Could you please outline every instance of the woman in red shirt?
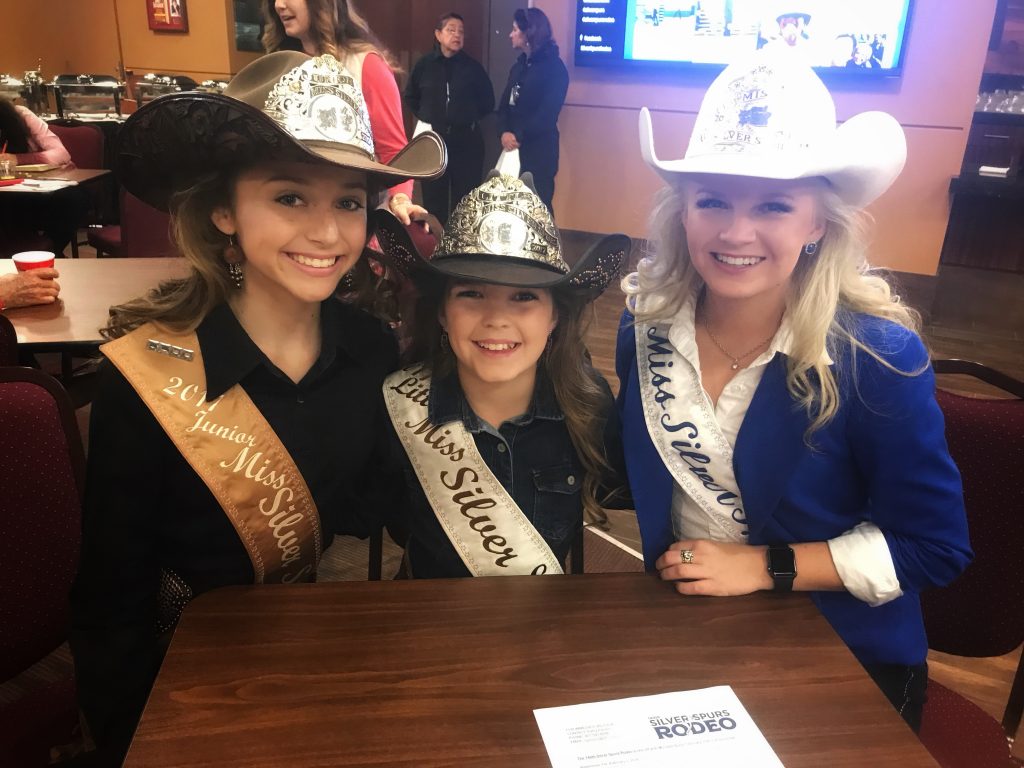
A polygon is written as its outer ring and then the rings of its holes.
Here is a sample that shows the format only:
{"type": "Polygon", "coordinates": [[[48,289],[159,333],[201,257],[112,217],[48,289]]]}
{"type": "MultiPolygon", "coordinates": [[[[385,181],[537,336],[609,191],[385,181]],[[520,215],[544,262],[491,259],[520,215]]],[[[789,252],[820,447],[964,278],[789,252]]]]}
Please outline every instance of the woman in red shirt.
{"type": "MultiPolygon", "coordinates": [[[[263,8],[265,20],[263,42],[266,52],[281,50],[300,50],[312,56],[330,54],[342,62],[360,84],[369,114],[374,146],[381,162],[390,162],[407,143],[402,114],[401,97],[395,80],[393,59],[349,0],[264,0],[263,8]]],[[[405,224],[426,218],[427,210],[411,202],[413,183],[409,181],[390,188],[388,209],[405,224]]]]}

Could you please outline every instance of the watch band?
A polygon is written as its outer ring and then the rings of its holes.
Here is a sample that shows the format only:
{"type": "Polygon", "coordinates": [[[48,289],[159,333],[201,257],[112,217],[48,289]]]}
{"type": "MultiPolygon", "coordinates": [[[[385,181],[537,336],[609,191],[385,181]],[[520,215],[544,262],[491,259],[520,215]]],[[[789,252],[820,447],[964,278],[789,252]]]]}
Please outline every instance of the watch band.
{"type": "Polygon", "coordinates": [[[795,563],[795,555],[791,547],[787,545],[769,545],[767,552],[767,569],[773,580],[774,586],[774,591],[785,592],[792,591],[794,581],[797,575],[795,563]]]}

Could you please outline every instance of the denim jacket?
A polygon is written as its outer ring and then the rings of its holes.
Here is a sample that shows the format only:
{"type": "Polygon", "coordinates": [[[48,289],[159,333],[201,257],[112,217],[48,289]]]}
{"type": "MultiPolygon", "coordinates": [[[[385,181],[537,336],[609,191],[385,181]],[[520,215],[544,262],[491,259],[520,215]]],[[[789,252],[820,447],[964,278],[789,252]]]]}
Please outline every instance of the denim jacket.
{"type": "MultiPolygon", "coordinates": [[[[438,424],[460,420],[473,439],[485,463],[547,543],[563,566],[574,537],[584,523],[580,490],[585,476],[549,379],[540,371],[529,411],[505,422],[497,429],[480,419],[470,408],[455,374],[433,381],[427,410],[431,423],[438,424]]],[[[401,518],[388,527],[407,531],[406,556],[411,574],[416,578],[462,577],[471,575],[440,525],[400,441],[392,425],[391,434],[392,458],[404,469],[407,497],[400,511],[401,518]]],[[[612,471],[600,484],[608,490],[620,492],[603,503],[610,507],[629,507],[622,451],[620,423],[607,382],[595,370],[592,374],[606,394],[606,401],[595,418],[605,420],[604,439],[606,455],[612,471]]]]}

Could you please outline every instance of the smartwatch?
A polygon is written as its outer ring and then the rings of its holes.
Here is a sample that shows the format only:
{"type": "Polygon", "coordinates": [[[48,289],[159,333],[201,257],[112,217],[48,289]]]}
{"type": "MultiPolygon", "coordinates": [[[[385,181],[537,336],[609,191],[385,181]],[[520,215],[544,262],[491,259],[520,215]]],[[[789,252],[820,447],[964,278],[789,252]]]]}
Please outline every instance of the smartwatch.
{"type": "Polygon", "coordinates": [[[767,552],[767,569],[774,582],[774,591],[781,592],[788,592],[792,590],[794,580],[797,575],[795,564],[795,556],[792,548],[786,545],[769,545],[767,552]]]}

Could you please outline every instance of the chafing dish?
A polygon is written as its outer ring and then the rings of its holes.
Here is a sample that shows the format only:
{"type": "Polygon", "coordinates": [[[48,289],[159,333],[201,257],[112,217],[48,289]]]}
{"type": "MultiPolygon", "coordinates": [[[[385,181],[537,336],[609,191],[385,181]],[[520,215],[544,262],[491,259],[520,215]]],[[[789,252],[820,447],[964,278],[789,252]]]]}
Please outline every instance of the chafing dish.
{"type": "Polygon", "coordinates": [[[120,99],[124,91],[124,85],[113,76],[108,75],[72,74],[63,74],[56,77],[52,83],[58,116],[64,118],[79,114],[112,114],[121,117],[120,99]]]}
{"type": "Polygon", "coordinates": [[[24,87],[23,81],[9,74],[0,74],[0,97],[6,98],[12,101],[22,97],[22,91],[24,87]]]}
{"type": "Polygon", "coordinates": [[[135,97],[140,107],[144,104],[162,95],[183,91],[196,90],[197,86],[194,80],[185,76],[153,73],[148,73],[135,84],[135,97]]]}
{"type": "Polygon", "coordinates": [[[205,80],[195,89],[197,90],[209,93],[222,93],[227,86],[227,82],[211,80],[205,80]]]}
{"type": "Polygon", "coordinates": [[[23,80],[24,86],[22,94],[28,108],[38,115],[48,113],[50,109],[49,100],[47,92],[47,84],[43,79],[41,69],[25,71],[23,80]]]}

